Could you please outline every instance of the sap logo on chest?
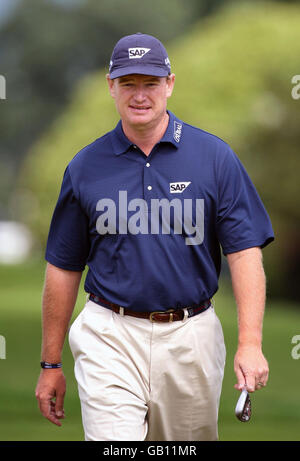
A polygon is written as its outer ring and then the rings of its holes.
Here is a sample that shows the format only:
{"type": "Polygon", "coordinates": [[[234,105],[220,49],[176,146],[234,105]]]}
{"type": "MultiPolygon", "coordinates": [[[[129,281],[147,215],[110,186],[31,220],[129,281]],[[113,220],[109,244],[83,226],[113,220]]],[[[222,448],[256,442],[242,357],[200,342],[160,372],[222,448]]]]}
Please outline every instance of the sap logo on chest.
{"type": "Polygon", "coordinates": [[[173,182],[175,183],[170,183],[170,193],[181,193],[188,187],[191,182],[173,182]]]}
{"type": "Polygon", "coordinates": [[[129,55],[129,59],[139,59],[141,58],[151,50],[152,49],[147,48],[138,47],[134,48],[129,48],[128,51],[129,55]]]}

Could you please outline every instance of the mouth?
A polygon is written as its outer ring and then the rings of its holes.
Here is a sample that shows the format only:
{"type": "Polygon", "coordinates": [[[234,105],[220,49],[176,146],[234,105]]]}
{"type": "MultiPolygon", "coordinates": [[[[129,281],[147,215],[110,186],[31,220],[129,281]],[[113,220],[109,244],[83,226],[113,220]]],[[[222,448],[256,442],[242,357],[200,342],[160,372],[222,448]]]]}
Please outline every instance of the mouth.
{"type": "Polygon", "coordinates": [[[143,113],[147,112],[150,108],[149,106],[136,106],[130,105],[129,108],[135,112],[138,113],[143,113]]]}

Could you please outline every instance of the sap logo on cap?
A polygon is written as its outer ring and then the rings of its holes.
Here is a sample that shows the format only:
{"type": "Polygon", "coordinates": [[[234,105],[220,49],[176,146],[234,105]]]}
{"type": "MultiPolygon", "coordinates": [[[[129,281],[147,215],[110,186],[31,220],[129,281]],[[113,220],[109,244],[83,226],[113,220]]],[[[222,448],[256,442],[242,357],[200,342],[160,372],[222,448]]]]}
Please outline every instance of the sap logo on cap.
{"type": "Polygon", "coordinates": [[[148,48],[137,47],[135,48],[129,48],[128,51],[129,55],[129,59],[138,59],[142,58],[145,54],[149,52],[152,49],[148,48]]]}
{"type": "Polygon", "coordinates": [[[182,129],[182,124],[176,121],[174,121],[174,131],[173,136],[176,142],[179,143],[180,141],[182,129]]]}
{"type": "Polygon", "coordinates": [[[170,193],[181,193],[192,183],[190,182],[173,182],[175,183],[170,183],[170,193]]]}
{"type": "Polygon", "coordinates": [[[166,66],[171,67],[171,64],[169,58],[167,58],[169,57],[165,58],[165,65],[168,65],[166,66]]]}

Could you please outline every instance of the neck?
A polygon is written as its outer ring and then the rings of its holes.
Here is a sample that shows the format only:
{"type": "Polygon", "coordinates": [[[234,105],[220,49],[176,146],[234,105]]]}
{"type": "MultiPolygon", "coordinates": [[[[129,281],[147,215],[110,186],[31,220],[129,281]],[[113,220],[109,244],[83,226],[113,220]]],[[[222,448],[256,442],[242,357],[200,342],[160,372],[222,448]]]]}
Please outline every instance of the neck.
{"type": "Polygon", "coordinates": [[[156,143],[157,144],[164,134],[167,128],[169,121],[169,116],[167,112],[165,112],[162,118],[157,122],[156,120],[155,124],[140,127],[128,125],[122,121],[122,126],[124,133],[129,140],[136,145],[142,150],[144,154],[148,156],[152,150],[156,143]]]}

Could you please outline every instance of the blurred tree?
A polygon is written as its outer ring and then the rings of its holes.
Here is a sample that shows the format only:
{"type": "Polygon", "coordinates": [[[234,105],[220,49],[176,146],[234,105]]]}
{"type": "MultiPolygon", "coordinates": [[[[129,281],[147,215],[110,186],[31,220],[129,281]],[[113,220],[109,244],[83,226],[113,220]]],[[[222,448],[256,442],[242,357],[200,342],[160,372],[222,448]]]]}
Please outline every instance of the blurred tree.
{"type": "MultiPolygon", "coordinates": [[[[293,99],[291,93],[292,86],[290,79],[281,80],[275,72],[266,75],[264,84],[265,92],[254,102],[253,109],[256,116],[255,124],[245,137],[245,156],[250,159],[248,171],[255,176],[256,186],[259,191],[263,195],[265,204],[272,213],[273,223],[276,230],[276,251],[268,251],[268,271],[272,282],[271,287],[273,295],[279,296],[284,293],[290,298],[299,300],[300,272],[300,212],[299,201],[300,185],[297,177],[300,166],[299,150],[300,140],[300,100],[293,99]]],[[[298,58],[298,67],[300,70],[300,62],[298,58]]]]}
{"type": "MultiPolygon", "coordinates": [[[[224,10],[219,14],[196,25],[188,34],[174,41],[168,48],[173,70],[176,74],[175,90],[168,107],[185,121],[215,134],[227,141],[238,154],[254,181],[272,219],[276,237],[275,242],[263,251],[269,280],[268,286],[270,293],[299,299],[299,227],[300,209],[297,204],[299,192],[298,170],[300,166],[300,158],[298,154],[300,111],[300,100],[294,100],[291,95],[293,75],[300,74],[300,6],[268,2],[257,4],[244,4],[224,10]]],[[[58,194],[63,172],[68,161],[85,145],[112,128],[119,118],[107,90],[104,72],[96,72],[80,82],[68,108],[33,148],[22,172],[22,188],[18,209],[32,226],[44,246],[46,241],[51,216],[58,194]]]]}

